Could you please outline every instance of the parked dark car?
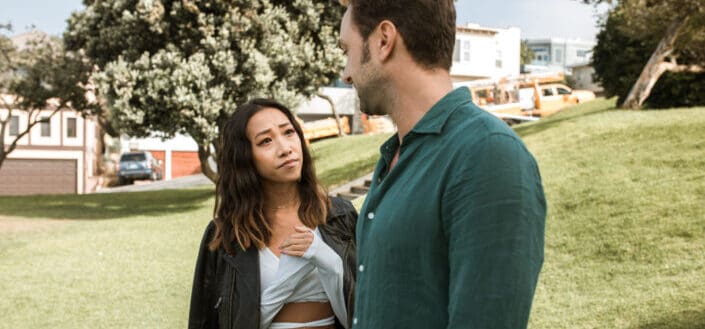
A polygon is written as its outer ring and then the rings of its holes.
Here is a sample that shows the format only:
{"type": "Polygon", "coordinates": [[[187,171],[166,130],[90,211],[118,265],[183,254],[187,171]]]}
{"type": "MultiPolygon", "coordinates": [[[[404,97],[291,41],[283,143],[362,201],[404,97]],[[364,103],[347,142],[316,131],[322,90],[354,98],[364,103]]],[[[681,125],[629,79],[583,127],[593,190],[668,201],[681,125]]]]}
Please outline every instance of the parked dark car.
{"type": "Polygon", "coordinates": [[[162,179],[162,174],[161,161],[154,158],[150,152],[146,151],[135,151],[137,152],[122,153],[119,163],[118,178],[120,185],[131,184],[138,179],[149,179],[153,181],[162,179]]]}

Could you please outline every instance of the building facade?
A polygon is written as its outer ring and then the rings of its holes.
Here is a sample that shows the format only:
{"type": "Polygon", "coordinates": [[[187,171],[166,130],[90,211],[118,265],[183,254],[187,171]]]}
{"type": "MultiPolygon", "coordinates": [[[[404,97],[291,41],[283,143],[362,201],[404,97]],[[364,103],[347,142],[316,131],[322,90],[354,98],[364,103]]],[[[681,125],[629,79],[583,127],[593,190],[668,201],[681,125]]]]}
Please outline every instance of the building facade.
{"type": "Polygon", "coordinates": [[[467,81],[482,79],[495,79],[518,76],[520,72],[520,30],[516,28],[499,29],[483,27],[473,24],[458,26],[456,32],[456,39],[453,56],[453,61],[450,73],[454,82],[467,81]]]}
{"type": "MultiPolygon", "coordinates": [[[[198,174],[202,172],[198,155],[198,145],[191,137],[187,135],[178,134],[164,141],[161,137],[156,136],[144,138],[139,138],[124,136],[120,137],[120,143],[121,153],[133,151],[149,151],[161,163],[163,176],[163,180],[170,180],[174,178],[198,174]]],[[[117,163],[119,157],[113,160],[117,163]]]]}
{"type": "MultiPolygon", "coordinates": [[[[79,194],[93,192],[99,183],[98,170],[101,159],[97,137],[100,128],[93,119],[81,117],[77,112],[70,109],[62,109],[56,112],[50,107],[56,104],[50,104],[46,109],[35,111],[30,119],[27,112],[15,110],[11,112],[6,108],[0,108],[0,118],[8,120],[3,147],[7,148],[20,134],[26,130],[30,122],[39,121],[26,134],[18,140],[16,149],[10,153],[0,168],[0,195],[63,194],[79,194]]],[[[12,96],[3,95],[5,99],[11,102],[12,96]]]]}
{"type": "Polygon", "coordinates": [[[531,65],[547,67],[550,70],[559,70],[571,74],[570,70],[572,66],[585,64],[590,62],[592,58],[592,53],[595,43],[591,41],[587,41],[576,39],[572,40],[556,38],[549,38],[545,39],[527,39],[528,47],[534,52],[534,57],[531,65]]]}

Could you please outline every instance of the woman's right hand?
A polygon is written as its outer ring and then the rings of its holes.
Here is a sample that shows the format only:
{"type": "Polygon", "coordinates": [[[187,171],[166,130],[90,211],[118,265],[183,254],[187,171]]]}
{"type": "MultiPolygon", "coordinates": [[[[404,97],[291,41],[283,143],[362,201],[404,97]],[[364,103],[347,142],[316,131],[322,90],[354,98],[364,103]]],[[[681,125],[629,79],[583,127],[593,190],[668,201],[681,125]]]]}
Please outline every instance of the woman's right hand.
{"type": "Polygon", "coordinates": [[[305,226],[295,226],[295,233],[289,236],[279,247],[280,253],[288,255],[298,257],[302,257],[306,252],[313,242],[314,235],[312,230],[305,226]]]}

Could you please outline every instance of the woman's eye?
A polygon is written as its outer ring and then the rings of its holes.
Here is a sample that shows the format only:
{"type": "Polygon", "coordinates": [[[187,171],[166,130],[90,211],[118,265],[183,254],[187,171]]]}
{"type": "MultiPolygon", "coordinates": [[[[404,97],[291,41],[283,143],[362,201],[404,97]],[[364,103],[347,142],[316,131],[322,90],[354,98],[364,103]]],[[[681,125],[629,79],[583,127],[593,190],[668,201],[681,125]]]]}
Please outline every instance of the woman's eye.
{"type": "Polygon", "coordinates": [[[285,135],[289,136],[290,135],[295,134],[296,132],[293,128],[289,128],[291,129],[287,129],[285,132],[285,135]]]}
{"type": "Polygon", "coordinates": [[[261,146],[271,143],[271,138],[266,138],[262,140],[256,145],[261,146]]]}

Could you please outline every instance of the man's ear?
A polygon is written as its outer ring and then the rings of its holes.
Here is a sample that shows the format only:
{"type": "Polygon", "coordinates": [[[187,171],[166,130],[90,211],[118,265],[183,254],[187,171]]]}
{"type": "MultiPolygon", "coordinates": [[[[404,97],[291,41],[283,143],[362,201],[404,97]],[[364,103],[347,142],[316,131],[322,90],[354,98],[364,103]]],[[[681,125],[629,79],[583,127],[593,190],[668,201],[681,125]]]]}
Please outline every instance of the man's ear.
{"type": "Polygon", "coordinates": [[[398,35],[398,31],[395,26],[390,20],[385,20],[380,22],[377,28],[378,38],[377,43],[379,43],[374,46],[379,49],[379,59],[383,62],[390,58],[394,50],[396,43],[398,35]]]}

